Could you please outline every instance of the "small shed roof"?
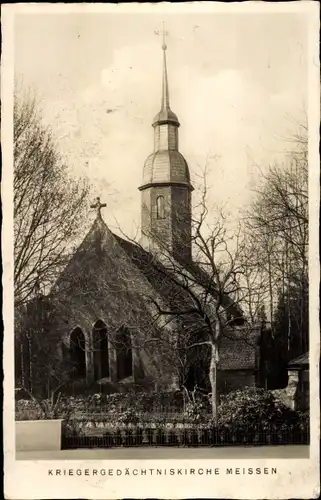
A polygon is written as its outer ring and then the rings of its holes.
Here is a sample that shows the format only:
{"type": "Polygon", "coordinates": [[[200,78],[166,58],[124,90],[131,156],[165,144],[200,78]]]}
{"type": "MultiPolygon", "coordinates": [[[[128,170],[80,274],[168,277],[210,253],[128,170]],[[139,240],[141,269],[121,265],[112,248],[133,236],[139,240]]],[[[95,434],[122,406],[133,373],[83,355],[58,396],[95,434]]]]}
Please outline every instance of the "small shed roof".
{"type": "Polygon", "coordinates": [[[309,353],[307,352],[294,359],[289,362],[288,367],[290,369],[304,369],[309,367],[309,353]]]}

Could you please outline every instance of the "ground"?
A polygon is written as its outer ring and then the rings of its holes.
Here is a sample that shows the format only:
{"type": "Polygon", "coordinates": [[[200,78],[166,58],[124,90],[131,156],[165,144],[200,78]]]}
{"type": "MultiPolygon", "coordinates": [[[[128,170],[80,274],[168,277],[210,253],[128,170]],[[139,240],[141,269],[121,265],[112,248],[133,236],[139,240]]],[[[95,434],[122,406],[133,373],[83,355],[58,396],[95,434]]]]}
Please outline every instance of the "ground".
{"type": "Polygon", "coordinates": [[[153,459],[245,459],[309,459],[309,446],[305,445],[280,445],[278,446],[244,447],[234,447],[196,448],[174,448],[170,447],[148,448],[150,447],[123,449],[125,448],[109,449],[85,449],[53,451],[36,451],[16,452],[16,460],[101,460],[140,459],[144,460],[153,459]]]}

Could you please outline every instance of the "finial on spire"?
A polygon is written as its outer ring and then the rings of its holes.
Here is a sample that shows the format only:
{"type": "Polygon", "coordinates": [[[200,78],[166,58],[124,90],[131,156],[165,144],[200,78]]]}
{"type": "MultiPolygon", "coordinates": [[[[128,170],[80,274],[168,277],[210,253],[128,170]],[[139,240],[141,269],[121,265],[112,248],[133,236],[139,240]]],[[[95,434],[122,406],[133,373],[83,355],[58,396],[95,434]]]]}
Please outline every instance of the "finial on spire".
{"type": "Polygon", "coordinates": [[[106,203],[101,203],[100,198],[101,197],[97,197],[96,199],[96,203],[93,204],[89,207],[97,210],[97,217],[100,217],[101,219],[101,209],[107,206],[106,203]]]}
{"type": "Polygon", "coordinates": [[[162,35],[162,50],[165,51],[167,50],[166,37],[167,34],[168,36],[168,32],[165,29],[165,25],[163,20],[162,25],[162,30],[155,30],[155,34],[160,35],[162,35]]]}
{"type": "Polygon", "coordinates": [[[166,39],[166,35],[169,33],[165,31],[165,29],[164,20],[162,24],[163,26],[162,32],[163,38],[163,42],[162,47],[163,51],[166,51],[167,50],[166,39]]]}

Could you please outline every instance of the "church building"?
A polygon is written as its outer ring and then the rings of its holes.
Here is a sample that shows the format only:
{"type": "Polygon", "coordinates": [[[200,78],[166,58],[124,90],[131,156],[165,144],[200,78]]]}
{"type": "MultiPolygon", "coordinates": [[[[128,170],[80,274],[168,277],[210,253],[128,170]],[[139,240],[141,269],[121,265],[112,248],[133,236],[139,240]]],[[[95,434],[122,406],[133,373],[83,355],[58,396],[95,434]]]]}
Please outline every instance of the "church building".
{"type": "MultiPolygon", "coordinates": [[[[114,390],[122,390],[135,386],[166,390],[177,390],[183,385],[192,387],[196,385],[206,387],[208,383],[208,365],[206,356],[195,353],[182,363],[185,343],[192,338],[193,327],[197,338],[198,332],[194,318],[172,317],[168,321],[168,316],[159,311],[173,311],[174,305],[187,304],[189,299],[185,289],[171,279],[163,254],[165,248],[170,260],[197,280],[203,271],[192,261],[192,195],[193,189],[187,162],[179,150],[179,120],[175,113],[171,110],[166,55],[167,46],[163,41],[163,64],[161,108],[153,120],[154,138],[153,152],[148,156],[143,167],[142,180],[138,186],[141,194],[141,240],[137,243],[120,237],[112,232],[103,220],[102,210],[104,206],[98,198],[95,207],[97,213],[93,225],[55,284],[47,299],[54,304],[55,317],[53,330],[45,335],[56,335],[56,347],[63,357],[68,355],[74,364],[73,379],[86,381],[88,385],[98,383],[114,390]]],[[[232,306],[231,311],[236,316],[235,327],[230,328],[229,335],[221,339],[219,347],[218,384],[223,393],[234,388],[257,385],[260,367],[259,344],[260,331],[254,328],[244,336],[240,311],[232,306]]]]}

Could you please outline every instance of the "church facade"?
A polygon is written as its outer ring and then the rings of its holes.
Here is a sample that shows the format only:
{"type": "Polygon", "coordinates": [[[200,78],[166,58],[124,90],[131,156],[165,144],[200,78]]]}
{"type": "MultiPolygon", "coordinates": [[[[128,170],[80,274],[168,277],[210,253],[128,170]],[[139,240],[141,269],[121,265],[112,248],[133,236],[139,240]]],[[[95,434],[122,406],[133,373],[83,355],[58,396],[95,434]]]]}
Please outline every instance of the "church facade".
{"type": "MultiPolygon", "coordinates": [[[[166,46],[164,42],[163,47],[163,72],[161,110],[155,117],[152,124],[154,131],[154,149],[144,164],[142,181],[139,187],[141,194],[141,239],[139,244],[119,237],[106,226],[101,213],[103,206],[98,199],[96,206],[97,216],[90,230],[53,287],[48,299],[53,305],[55,313],[54,327],[46,335],[55,337],[56,348],[63,357],[67,355],[72,360],[74,368],[72,377],[77,380],[85,380],[87,384],[99,383],[113,390],[121,390],[138,385],[151,389],[178,390],[183,385],[206,387],[208,366],[204,355],[189,358],[182,371],[182,346],[191,327],[179,318],[169,321],[159,314],[160,309],[169,311],[175,302],[184,303],[189,300],[183,290],[176,287],[168,276],[166,266],[159,258],[163,248],[182,269],[187,269],[191,276],[195,276],[199,271],[192,258],[192,186],[187,162],[179,151],[179,119],[170,107],[166,54],[166,46]]],[[[219,348],[218,383],[220,390],[225,391],[246,386],[252,386],[258,383],[260,367],[259,343],[260,331],[253,327],[244,339],[241,327],[231,328],[228,336],[221,339],[219,348]]]]}

